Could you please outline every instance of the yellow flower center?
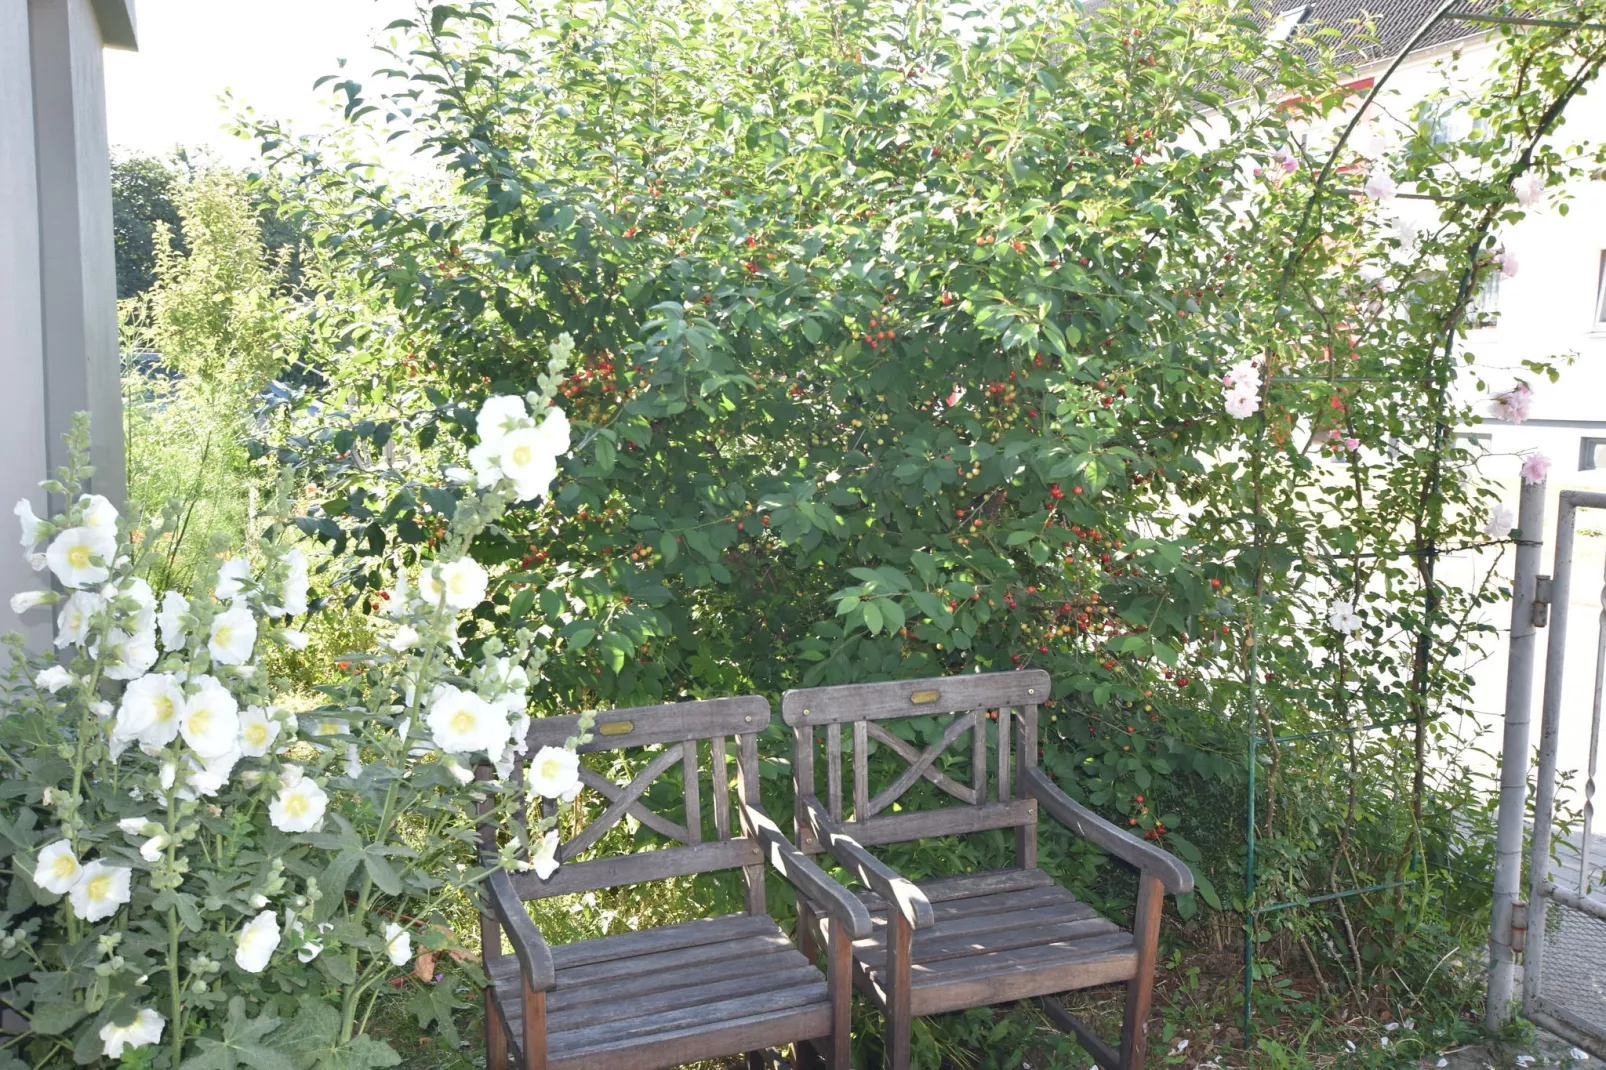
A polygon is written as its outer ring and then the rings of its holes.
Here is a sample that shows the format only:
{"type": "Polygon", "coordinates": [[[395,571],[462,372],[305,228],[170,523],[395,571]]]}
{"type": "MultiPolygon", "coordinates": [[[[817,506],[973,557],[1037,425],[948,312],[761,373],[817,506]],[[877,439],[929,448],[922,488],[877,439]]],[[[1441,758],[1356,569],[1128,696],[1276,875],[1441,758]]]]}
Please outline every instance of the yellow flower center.
{"type": "Polygon", "coordinates": [[[476,724],[476,718],[470,710],[464,708],[456,712],[451,719],[450,723],[453,730],[460,734],[466,734],[473,730],[476,724]]]}
{"type": "Polygon", "coordinates": [[[540,763],[540,774],[543,779],[550,780],[555,780],[561,775],[562,769],[560,762],[552,758],[547,758],[540,763]]]}
{"type": "Polygon", "coordinates": [[[108,898],[111,892],[112,876],[105,874],[99,874],[89,880],[86,886],[86,895],[91,902],[108,898]]]}
{"type": "Polygon", "coordinates": [[[204,737],[209,731],[212,718],[211,711],[203,708],[191,714],[189,718],[189,725],[191,732],[204,737]]]}
{"type": "Polygon", "coordinates": [[[467,576],[460,572],[455,572],[447,579],[447,585],[449,590],[454,593],[460,593],[466,590],[467,576]]]}
{"type": "Polygon", "coordinates": [[[532,463],[533,457],[533,450],[529,445],[521,444],[512,451],[511,457],[514,464],[518,466],[526,466],[532,463]]]}
{"type": "Polygon", "coordinates": [[[170,696],[160,695],[153,701],[153,708],[155,720],[160,723],[165,723],[170,720],[176,711],[175,705],[170,696]]]}
{"type": "Polygon", "coordinates": [[[228,646],[232,639],[233,627],[228,625],[223,625],[216,628],[214,634],[213,641],[221,646],[228,646]]]}
{"type": "Polygon", "coordinates": [[[285,801],[284,810],[290,816],[296,818],[302,817],[307,813],[310,803],[304,794],[297,792],[289,795],[285,801]]]}
{"type": "Polygon", "coordinates": [[[262,722],[255,722],[247,726],[244,734],[246,742],[253,747],[266,745],[268,738],[268,732],[266,724],[262,722]]]}
{"type": "Polygon", "coordinates": [[[82,544],[78,544],[69,548],[67,555],[68,564],[74,568],[87,568],[90,564],[91,551],[89,546],[82,544]]]}
{"type": "Polygon", "coordinates": [[[75,860],[71,857],[63,855],[57,858],[53,864],[52,870],[53,876],[59,879],[69,879],[76,873],[78,866],[75,860]]]}

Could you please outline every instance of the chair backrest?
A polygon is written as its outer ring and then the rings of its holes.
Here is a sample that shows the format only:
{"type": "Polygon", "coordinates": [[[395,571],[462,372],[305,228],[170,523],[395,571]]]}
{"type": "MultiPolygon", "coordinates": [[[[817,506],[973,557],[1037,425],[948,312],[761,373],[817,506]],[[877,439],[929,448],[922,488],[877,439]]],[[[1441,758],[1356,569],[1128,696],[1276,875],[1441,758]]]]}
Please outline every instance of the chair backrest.
{"type": "Polygon", "coordinates": [[[807,800],[814,799],[859,842],[872,845],[1011,827],[1017,828],[1017,861],[1023,866],[1036,865],[1036,800],[1015,798],[1014,784],[1038,759],[1038,705],[1050,696],[1050,677],[1041,670],[1030,670],[793,690],[782,696],[782,718],[795,731],[794,772],[798,810],[797,835],[804,850],[819,850],[802,812],[807,800]],[[923,751],[888,730],[886,722],[909,718],[927,718],[956,713],[923,751]],[[891,814],[888,809],[922,778],[963,805],[891,814]],[[894,779],[872,792],[868,749],[872,741],[902,758],[906,765],[894,779]],[[958,782],[939,769],[938,758],[962,737],[969,737],[969,783],[958,782]],[[844,807],[843,761],[845,724],[851,734],[852,811],[844,807]],[[823,734],[826,774],[823,795],[814,772],[818,735],[823,734]],[[996,733],[986,728],[996,718],[996,733]]]}
{"type": "MultiPolygon", "coordinates": [[[[544,881],[531,871],[512,875],[513,884],[521,899],[527,900],[740,867],[745,868],[749,905],[763,905],[762,852],[756,842],[744,835],[741,820],[732,820],[727,737],[735,738],[738,795],[756,805],[758,801],[757,736],[770,723],[770,704],[760,696],[744,696],[599,712],[589,741],[579,746],[581,794],[594,793],[607,805],[587,825],[570,835],[565,820],[559,820],[558,870],[544,881]],[[627,815],[678,845],[578,861],[627,815]],[[686,820],[679,823],[649,809],[642,799],[655,780],[678,764],[681,768],[686,820]],[[643,762],[628,783],[618,783],[585,763],[586,754],[636,750],[643,762]],[[713,839],[704,840],[703,778],[708,780],[713,839]],[[639,748],[662,747],[654,753],[639,748]]],[[[579,715],[534,719],[528,733],[529,756],[544,746],[560,746],[579,732],[579,715]]],[[[544,813],[558,812],[558,803],[543,799],[544,813]]],[[[515,773],[515,783],[522,788],[521,773],[515,773]]]]}

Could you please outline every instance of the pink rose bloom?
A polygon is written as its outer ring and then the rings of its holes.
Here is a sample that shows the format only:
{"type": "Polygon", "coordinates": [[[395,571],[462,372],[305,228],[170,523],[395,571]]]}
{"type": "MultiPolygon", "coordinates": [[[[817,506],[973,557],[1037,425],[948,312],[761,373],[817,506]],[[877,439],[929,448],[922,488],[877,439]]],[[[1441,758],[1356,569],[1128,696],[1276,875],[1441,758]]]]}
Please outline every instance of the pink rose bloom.
{"type": "Polygon", "coordinates": [[[1536,452],[1525,459],[1521,469],[1521,476],[1524,482],[1531,485],[1536,485],[1544,482],[1547,477],[1552,462],[1544,454],[1536,452]]]}
{"type": "Polygon", "coordinates": [[[1396,196],[1397,187],[1392,177],[1383,171],[1378,170],[1369,175],[1363,187],[1363,192],[1367,198],[1380,204],[1386,204],[1392,202],[1396,196]]]}
{"type": "Polygon", "coordinates": [[[1353,451],[1359,448],[1361,442],[1357,438],[1347,437],[1343,441],[1344,447],[1348,450],[1353,451]]]}
{"type": "Polygon", "coordinates": [[[1533,393],[1526,384],[1519,381],[1514,388],[1495,396],[1491,403],[1490,412],[1494,418],[1504,420],[1514,424],[1520,424],[1528,417],[1533,393]]]}
{"type": "Polygon", "coordinates": [[[1513,278],[1518,274],[1519,266],[1516,255],[1508,251],[1499,251],[1493,255],[1493,263],[1499,266],[1502,275],[1506,278],[1513,278]]]}
{"type": "Polygon", "coordinates": [[[1525,207],[1531,206],[1541,200],[1545,192],[1546,183],[1543,177],[1533,172],[1527,172],[1515,180],[1513,184],[1513,190],[1519,204],[1525,207]]]}

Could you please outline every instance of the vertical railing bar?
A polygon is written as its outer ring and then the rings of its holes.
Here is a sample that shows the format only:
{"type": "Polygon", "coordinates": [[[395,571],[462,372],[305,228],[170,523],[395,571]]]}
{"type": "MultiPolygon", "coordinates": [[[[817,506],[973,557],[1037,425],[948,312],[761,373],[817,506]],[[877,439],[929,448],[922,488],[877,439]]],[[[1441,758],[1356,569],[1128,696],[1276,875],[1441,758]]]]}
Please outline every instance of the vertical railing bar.
{"type": "Polygon", "coordinates": [[[854,803],[853,820],[858,821],[867,818],[870,798],[868,783],[868,722],[862,718],[853,722],[853,744],[854,803]]]}
{"type": "Polygon", "coordinates": [[[1539,995],[1543,967],[1545,922],[1548,900],[1543,887],[1548,880],[1553,817],[1572,564],[1577,514],[1576,494],[1564,491],[1560,497],[1550,607],[1550,618],[1543,697],[1541,738],[1530,857],[1530,893],[1528,909],[1528,932],[1532,937],[1526,946],[1523,979],[1523,1003],[1526,1011],[1539,995]]]}
{"type": "Polygon", "coordinates": [[[1512,612],[1508,646],[1508,662],[1490,929],[1490,961],[1485,1023],[1490,1030],[1502,1027],[1510,1017],[1515,985],[1515,958],[1510,943],[1512,914],[1520,895],[1532,717],[1532,698],[1537,632],[1534,622],[1534,605],[1538,572],[1541,568],[1546,486],[1543,482],[1521,486],[1512,591],[1512,612]]]}
{"type": "Polygon", "coordinates": [[[840,821],[842,816],[842,745],[841,722],[833,721],[827,725],[826,740],[828,782],[828,806],[833,820],[840,821]]]}
{"type": "Polygon", "coordinates": [[[974,793],[974,804],[981,804],[987,802],[987,752],[986,725],[988,720],[985,709],[976,709],[971,712],[972,726],[972,789],[974,793]]]}
{"type": "Polygon", "coordinates": [[[1006,803],[1011,800],[1011,738],[1013,730],[1014,711],[1012,707],[1002,706],[998,709],[997,731],[997,802],[1006,803]]]}
{"type": "Polygon", "coordinates": [[[701,809],[700,802],[698,740],[686,740],[681,743],[686,819],[686,825],[690,844],[698,844],[702,841],[701,809]]]}
{"type": "Polygon", "coordinates": [[[730,786],[725,739],[721,735],[710,737],[712,808],[716,839],[725,840],[730,838],[729,804],[730,786]]]}
{"type": "Polygon", "coordinates": [[[1582,831],[1580,846],[1580,861],[1578,891],[1582,895],[1590,894],[1590,851],[1594,810],[1593,798],[1595,794],[1603,707],[1603,692],[1606,688],[1606,579],[1604,579],[1601,595],[1602,606],[1599,619],[1591,727],[1587,772],[1583,790],[1582,831]]]}

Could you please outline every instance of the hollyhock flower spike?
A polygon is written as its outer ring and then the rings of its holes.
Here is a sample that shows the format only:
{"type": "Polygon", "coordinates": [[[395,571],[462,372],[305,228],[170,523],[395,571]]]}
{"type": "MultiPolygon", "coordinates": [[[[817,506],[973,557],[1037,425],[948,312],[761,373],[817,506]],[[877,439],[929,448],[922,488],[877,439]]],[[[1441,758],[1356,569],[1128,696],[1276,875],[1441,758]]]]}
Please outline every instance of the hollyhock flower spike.
{"type": "Polygon", "coordinates": [[[1523,482],[1532,485],[1543,483],[1547,478],[1552,462],[1545,454],[1536,452],[1525,459],[1521,468],[1520,474],[1523,482]]]}

